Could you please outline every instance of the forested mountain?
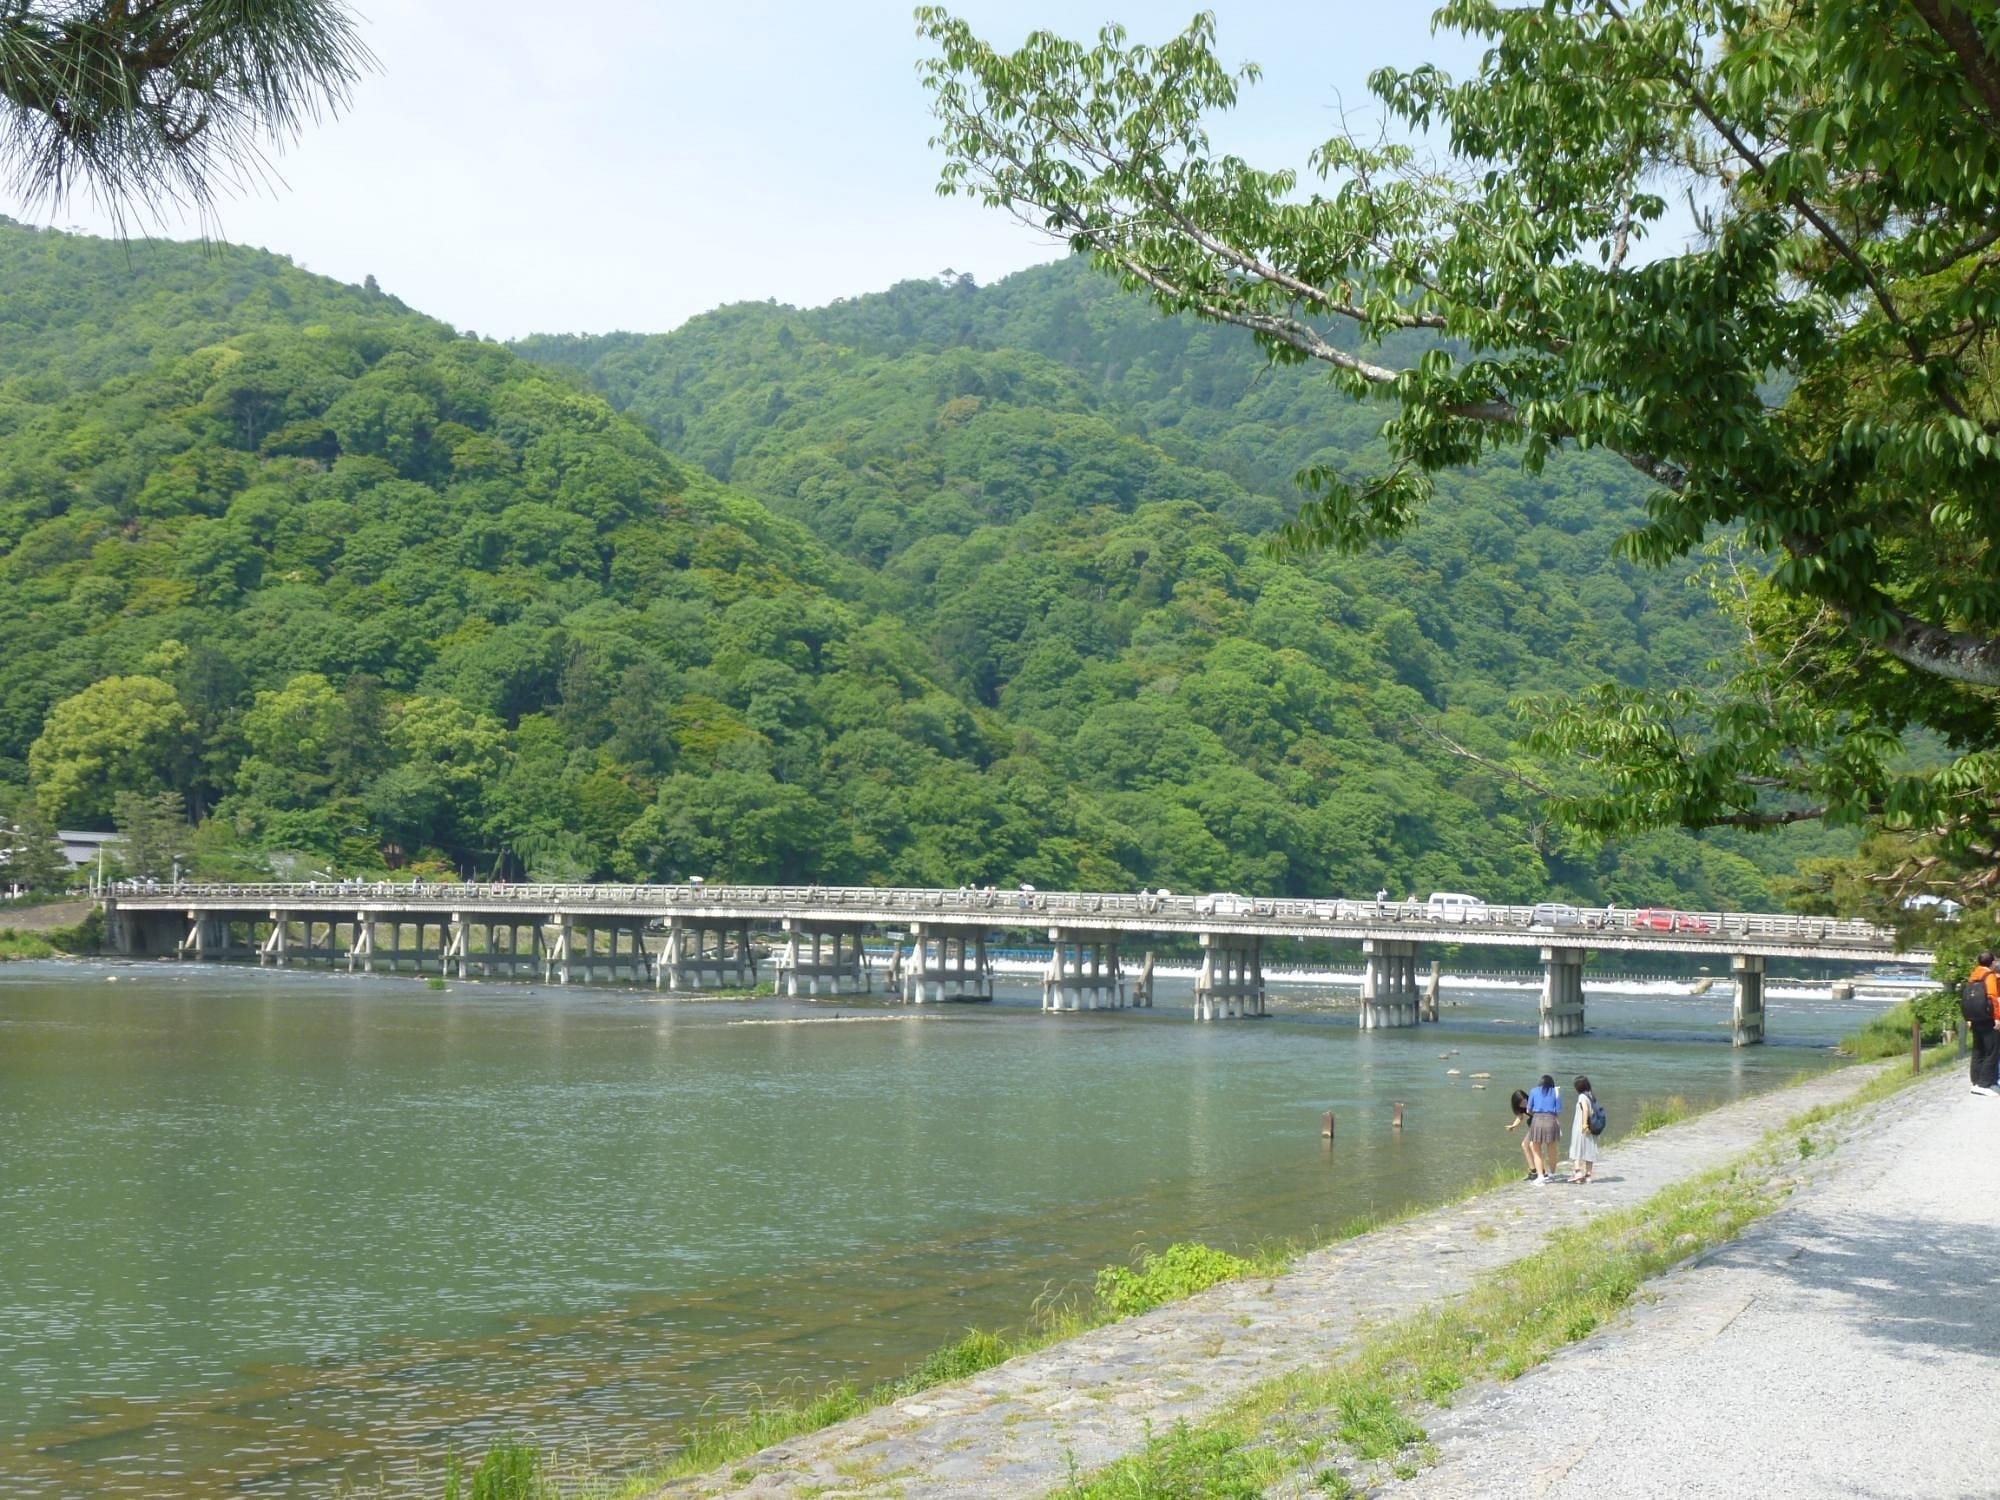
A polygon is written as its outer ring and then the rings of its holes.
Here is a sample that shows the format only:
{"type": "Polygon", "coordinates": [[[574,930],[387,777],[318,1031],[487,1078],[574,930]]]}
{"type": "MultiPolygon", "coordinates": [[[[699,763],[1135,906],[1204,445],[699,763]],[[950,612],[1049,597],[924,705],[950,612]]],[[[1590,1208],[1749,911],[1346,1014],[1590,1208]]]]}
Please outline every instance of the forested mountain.
{"type": "Polygon", "coordinates": [[[1316,891],[1454,887],[1517,900],[1557,889],[1594,899],[1761,905],[1784,848],[1663,836],[1595,853],[1554,848],[1522,788],[1446,746],[1505,753],[1517,692],[1696,672],[1719,628],[1698,591],[1614,563],[1610,544],[1640,501],[1622,472],[1584,460],[1534,479],[1491,469],[1448,490],[1411,543],[1365,558],[1281,565],[1263,552],[1298,464],[1365,455],[1374,418],[1217,333],[1163,321],[1072,265],[981,288],[951,278],[804,313],[768,305],[726,308],[668,336],[531,339],[518,353],[456,332],[371,289],[341,287],[258,251],[105,242],[0,223],[0,807],[31,797],[47,818],[103,824],[120,792],[177,791],[201,822],[196,857],[207,870],[420,867],[665,878],[683,875],[1316,891]]]}

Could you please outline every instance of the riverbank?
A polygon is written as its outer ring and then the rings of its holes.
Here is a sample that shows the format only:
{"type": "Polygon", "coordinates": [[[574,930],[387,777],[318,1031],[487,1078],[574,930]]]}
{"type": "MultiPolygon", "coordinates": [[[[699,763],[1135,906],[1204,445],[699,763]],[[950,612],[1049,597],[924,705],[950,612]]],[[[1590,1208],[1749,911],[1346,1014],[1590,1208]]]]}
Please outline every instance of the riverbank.
{"type": "Polygon", "coordinates": [[[1587,1188],[1514,1184],[1304,1256],[1284,1275],[1225,1284],[1178,1303],[996,1367],[959,1384],[930,1390],[654,1493],[665,1498],[739,1493],[805,1495],[832,1489],[854,1496],[920,1492],[928,1496],[1041,1495],[1147,1449],[1148,1441],[1179,1423],[1210,1422],[1254,1393],[1302,1372],[1335,1367],[1375,1328],[1466,1292],[1482,1279],[1520,1261],[1552,1235],[1632,1210],[1744,1153],[1807,1112],[1845,1105],[1883,1075],[1880,1068],[1856,1067],[1720,1108],[1636,1140],[1610,1139],[1598,1182],[1587,1188]]]}
{"type": "Polygon", "coordinates": [[[1498,1495],[1667,1497],[1753,1494],[1778,1500],[1854,1492],[1856,1475],[1873,1475],[1884,1493],[1943,1496],[1992,1493],[1994,1448],[1985,1423],[1940,1414],[1940,1393],[2000,1389],[2000,1307],[1991,1250],[2000,1234],[2000,1104],[1969,1095],[1956,1067],[1866,1111],[1798,1134],[1786,1155],[1787,1201],[1728,1244],[1658,1279],[1626,1319],[1560,1352],[1525,1379],[1467,1393],[1429,1424],[1434,1462],[1400,1495],[1412,1500],[1498,1495]]]}

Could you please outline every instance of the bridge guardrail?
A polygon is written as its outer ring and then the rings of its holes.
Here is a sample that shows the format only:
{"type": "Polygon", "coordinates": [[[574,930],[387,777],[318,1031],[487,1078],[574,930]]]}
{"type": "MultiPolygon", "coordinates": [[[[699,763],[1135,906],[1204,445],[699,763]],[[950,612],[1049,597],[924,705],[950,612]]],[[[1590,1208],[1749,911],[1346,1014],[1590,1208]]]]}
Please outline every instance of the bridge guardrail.
{"type": "Polygon", "coordinates": [[[1242,898],[1242,909],[1217,910],[1209,898],[1163,893],[1057,892],[796,885],[618,885],[491,882],[292,882],[163,884],[127,881],[110,886],[112,895],[274,902],[394,899],[441,906],[474,902],[536,907],[549,905],[642,906],[697,912],[714,907],[766,909],[774,915],[804,907],[854,907],[915,921],[930,913],[991,914],[996,925],[1072,921],[1082,925],[1091,918],[1154,919],[1180,927],[1202,923],[1271,922],[1311,930],[1393,924],[1436,939],[1475,941],[1480,933],[1544,931],[1552,941],[1587,936],[1667,936],[1726,947],[1731,938],[1876,947],[1894,944],[1894,932],[1865,921],[1768,913],[1680,912],[1674,926],[1641,925],[1630,908],[1583,912],[1577,924],[1537,929],[1532,924],[1534,907],[1493,905],[1477,920],[1436,920],[1422,904],[1347,898],[1242,898]]]}

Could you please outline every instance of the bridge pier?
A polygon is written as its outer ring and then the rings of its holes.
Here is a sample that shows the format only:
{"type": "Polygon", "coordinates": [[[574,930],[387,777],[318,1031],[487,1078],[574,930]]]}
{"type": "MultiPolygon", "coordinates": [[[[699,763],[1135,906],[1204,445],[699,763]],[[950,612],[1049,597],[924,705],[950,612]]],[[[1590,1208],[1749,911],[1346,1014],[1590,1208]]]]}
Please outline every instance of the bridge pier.
{"type": "Polygon", "coordinates": [[[909,928],[913,947],[904,968],[902,995],[905,1003],[992,1002],[993,978],[986,954],[986,930],[913,922],[909,928]]]}
{"type": "Polygon", "coordinates": [[[863,930],[861,924],[813,922],[807,919],[786,917],[781,924],[787,940],[782,967],[786,994],[795,997],[800,994],[802,983],[808,996],[817,996],[824,981],[831,995],[871,993],[872,981],[863,946],[863,930]]]}
{"type": "Polygon", "coordinates": [[[1735,1047],[1764,1044],[1766,1027],[1764,996],[1767,961],[1762,955],[1733,955],[1731,962],[1734,990],[1732,1042],[1735,1047]]]}
{"type": "Polygon", "coordinates": [[[1227,1017],[1260,1017],[1266,1015],[1265,996],[1260,937],[1204,932],[1198,936],[1204,952],[1195,987],[1195,1013],[1198,1020],[1212,1020],[1227,1017]]]}
{"type": "Polygon", "coordinates": [[[1140,976],[1133,988],[1130,1003],[1135,1008],[1152,1008],[1154,1003],[1155,981],[1155,953],[1149,949],[1145,954],[1140,976]]]}
{"type": "Polygon", "coordinates": [[[671,990],[732,987],[749,989],[757,983],[757,967],[749,936],[749,923],[745,920],[675,916],[668,917],[666,941],[655,971],[656,986],[671,990]]]}
{"type": "Polygon", "coordinates": [[[1125,1000],[1116,933],[1051,927],[1048,933],[1053,946],[1050,962],[1044,975],[1042,1009],[1047,1012],[1124,1008],[1125,1000]]]}
{"type": "Polygon", "coordinates": [[[1368,939],[1363,942],[1365,961],[1359,1020],[1360,1029],[1397,1029],[1418,1026],[1420,1019],[1420,999],[1416,976],[1417,942],[1406,939],[1368,939]]]}
{"type": "Polygon", "coordinates": [[[1545,1039],[1581,1035],[1585,1028],[1585,1004],[1582,975],[1586,952],[1581,948],[1545,948],[1540,951],[1546,975],[1539,1003],[1539,1036],[1545,1039]]]}

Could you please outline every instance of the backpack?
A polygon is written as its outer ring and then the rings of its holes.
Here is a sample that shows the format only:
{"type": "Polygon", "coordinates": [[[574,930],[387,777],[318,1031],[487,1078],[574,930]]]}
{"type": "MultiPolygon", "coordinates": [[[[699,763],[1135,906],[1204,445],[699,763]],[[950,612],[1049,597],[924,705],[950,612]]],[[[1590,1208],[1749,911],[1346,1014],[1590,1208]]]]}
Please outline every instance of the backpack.
{"type": "Polygon", "coordinates": [[[1607,1130],[1608,1118],[1602,1105],[1593,1096],[1592,1105],[1587,1122],[1589,1132],[1592,1137],[1600,1137],[1607,1130]]]}
{"type": "Polygon", "coordinates": [[[1978,978],[1969,978],[1961,987],[1959,999],[1962,1017],[1975,1025],[1994,1023],[1994,1012],[1983,976],[1978,978]]]}

